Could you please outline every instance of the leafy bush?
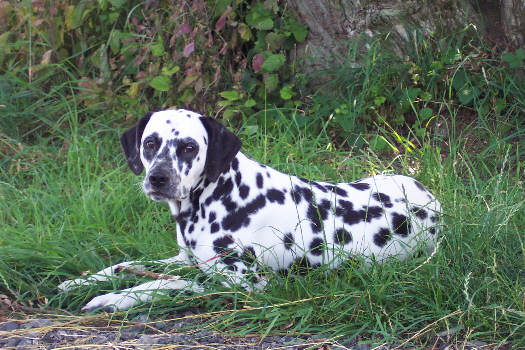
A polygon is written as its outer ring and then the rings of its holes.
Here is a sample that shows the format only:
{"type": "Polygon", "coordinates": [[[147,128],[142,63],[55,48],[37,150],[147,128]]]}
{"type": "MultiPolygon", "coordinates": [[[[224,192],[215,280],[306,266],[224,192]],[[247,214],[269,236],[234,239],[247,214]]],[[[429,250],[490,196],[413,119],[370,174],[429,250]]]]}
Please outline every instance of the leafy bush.
{"type": "Polygon", "coordinates": [[[280,0],[263,1],[201,0],[192,1],[168,0],[139,2],[126,0],[82,0],[73,4],[66,1],[53,2],[39,0],[30,2],[3,1],[0,6],[0,28],[3,33],[0,37],[0,66],[3,70],[25,74],[28,81],[32,81],[57,63],[68,67],[79,79],[77,90],[80,99],[84,104],[102,103],[107,106],[124,106],[126,110],[145,110],[154,105],[158,108],[181,106],[211,113],[216,110],[217,101],[222,108],[225,117],[262,108],[268,103],[279,106],[295,104],[291,101],[297,93],[293,65],[287,64],[287,51],[306,37],[307,30],[290,15],[280,0]]]}

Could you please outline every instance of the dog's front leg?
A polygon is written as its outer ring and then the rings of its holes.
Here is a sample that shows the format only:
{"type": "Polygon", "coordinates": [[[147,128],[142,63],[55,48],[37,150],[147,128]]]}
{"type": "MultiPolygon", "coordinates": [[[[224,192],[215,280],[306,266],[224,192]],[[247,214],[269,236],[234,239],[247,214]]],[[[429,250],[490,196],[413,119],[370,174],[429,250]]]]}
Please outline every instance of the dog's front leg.
{"type": "Polygon", "coordinates": [[[202,292],[202,287],[192,281],[168,279],[158,279],[158,280],[147,282],[140,285],[117,292],[109,293],[95,297],[81,309],[88,312],[98,309],[102,309],[108,312],[114,312],[128,309],[136,305],[147,302],[153,301],[160,296],[166,295],[169,290],[177,290],[184,289],[185,291],[202,292]]]}
{"type": "Polygon", "coordinates": [[[109,281],[116,278],[121,279],[125,278],[130,275],[120,271],[127,269],[131,269],[137,271],[143,271],[146,269],[145,264],[175,264],[188,265],[191,263],[187,254],[182,248],[180,252],[177,256],[165,259],[153,261],[133,261],[123,262],[109,267],[83,278],[78,278],[62,282],[58,287],[61,291],[66,292],[82,286],[94,285],[98,282],[102,282],[109,281]]]}

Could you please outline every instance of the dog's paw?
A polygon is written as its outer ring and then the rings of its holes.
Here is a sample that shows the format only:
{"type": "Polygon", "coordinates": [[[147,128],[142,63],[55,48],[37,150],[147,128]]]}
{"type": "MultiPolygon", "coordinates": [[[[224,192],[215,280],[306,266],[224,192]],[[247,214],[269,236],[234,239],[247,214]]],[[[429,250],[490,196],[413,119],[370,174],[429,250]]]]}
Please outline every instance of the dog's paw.
{"type": "Polygon", "coordinates": [[[91,282],[85,279],[79,278],[71,280],[67,280],[59,284],[57,288],[61,291],[63,292],[67,292],[82,286],[91,284],[91,282]]]}
{"type": "Polygon", "coordinates": [[[82,311],[89,312],[100,309],[110,313],[114,312],[128,309],[139,303],[136,297],[128,293],[118,292],[113,293],[109,293],[95,297],[82,308],[82,311]]]}

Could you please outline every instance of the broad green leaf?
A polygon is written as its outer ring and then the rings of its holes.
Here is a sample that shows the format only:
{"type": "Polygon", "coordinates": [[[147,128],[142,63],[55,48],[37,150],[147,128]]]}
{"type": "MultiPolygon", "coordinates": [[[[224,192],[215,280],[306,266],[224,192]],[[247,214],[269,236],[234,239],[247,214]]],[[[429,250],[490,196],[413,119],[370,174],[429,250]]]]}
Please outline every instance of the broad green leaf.
{"type": "Polygon", "coordinates": [[[154,56],[159,57],[163,55],[165,53],[163,45],[162,40],[159,35],[159,37],[158,40],[151,45],[150,48],[153,55],[154,56]]]}
{"type": "Polygon", "coordinates": [[[422,108],[419,113],[419,117],[420,117],[424,120],[426,120],[431,118],[433,114],[433,110],[430,108],[422,108]]]}
{"type": "Polygon", "coordinates": [[[280,95],[283,100],[288,100],[292,98],[294,94],[294,93],[291,86],[287,85],[280,90],[280,95]]]}
{"type": "Polygon", "coordinates": [[[381,105],[386,101],[386,97],[382,96],[379,96],[374,99],[374,103],[376,106],[380,106],[381,105]]]}
{"type": "Polygon", "coordinates": [[[176,73],[180,70],[180,67],[176,65],[174,67],[170,69],[166,67],[163,67],[162,70],[162,75],[167,76],[171,76],[176,73]]]}
{"type": "Polygon", "coordinates": [[[287,27],[288,30],[292,33],[294,37],[297,42],[301,42],[305,40],[308,32],[307,27],[305,26],[293,19],[291,19],[287,27]]]}
{"type": "Polygon", "coordinates": [[[239,92],[234,90],[229,90],[231,91],[224,91],[219,93],[221,97],[222,97],[229,101],[234,101],[239,100],[241,96],[240,96],[239,92]]]}
{"type": "Polygon", "coordinates": [[[168,76],[162,75],[154,78],[149,84],[152,87],[156,90],[161,91],[168,91],[170,87],[171,80],[168,76]]]}
{"type": "Polygon", "coordinates": [[[278,54],[272,54],[266,58],[265,58],[264,62],[261,67],[261,69],[265,72],[273,72],[279,69],[285,62],[285,58],[284,54],[280,53],[278,54]]]}
{"type": "Polygon", "coordinates": [[[246,100],[243,106],[247,108],[250,108],[256,105],[256,101],[255,100],[250,98],[251,99],[246,100]]]}
{"type": "Polygon", "coordinates": [[[252,33],[249,27],[249,26],[244,23],[240,23],[238,27],[238,32],[240,36],[243,41],[249,41],[252,37],[252,33]]]}

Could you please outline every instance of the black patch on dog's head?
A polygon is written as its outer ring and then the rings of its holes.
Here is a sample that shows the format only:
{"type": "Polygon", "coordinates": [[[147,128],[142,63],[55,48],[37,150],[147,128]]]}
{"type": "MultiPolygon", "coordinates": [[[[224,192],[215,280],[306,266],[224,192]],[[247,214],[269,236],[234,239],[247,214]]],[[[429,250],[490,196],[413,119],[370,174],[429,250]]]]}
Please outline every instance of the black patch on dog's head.
{"type": "Polygon", "coordinates": [[[139,175],[144,168],[140,158],[140,152],[141,140],[143,132],[153,113],[154,112],[148,112],[139,120],[135,126],[123,133],[120,139],[121,144],[126,157],[127,162],[130,168],[135,175],[139,175]]]}

